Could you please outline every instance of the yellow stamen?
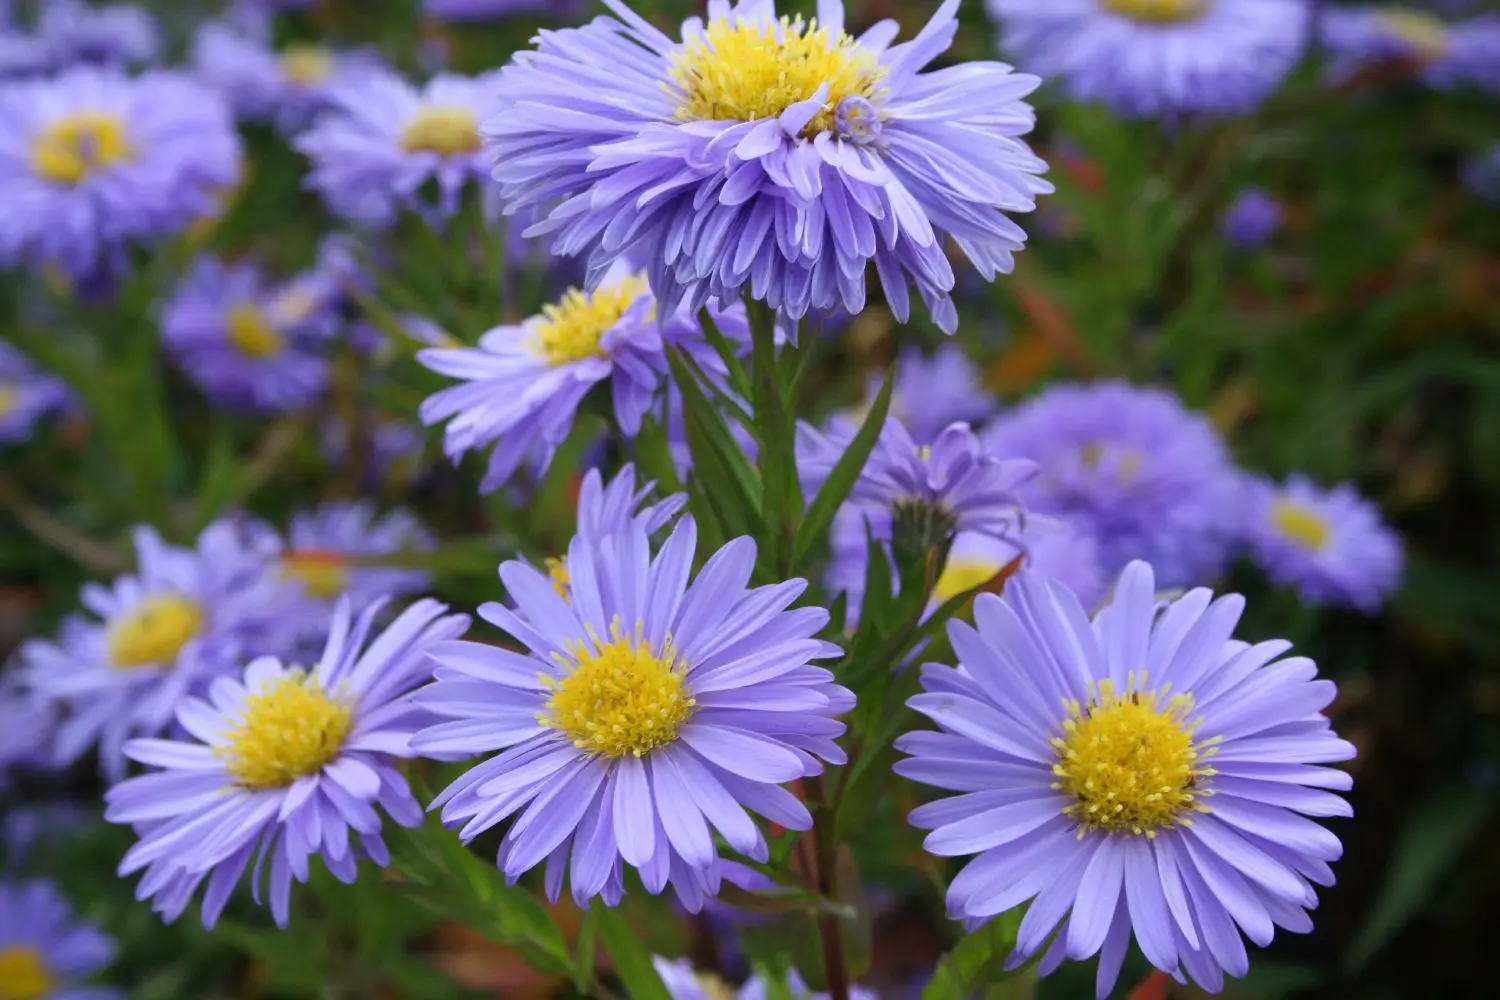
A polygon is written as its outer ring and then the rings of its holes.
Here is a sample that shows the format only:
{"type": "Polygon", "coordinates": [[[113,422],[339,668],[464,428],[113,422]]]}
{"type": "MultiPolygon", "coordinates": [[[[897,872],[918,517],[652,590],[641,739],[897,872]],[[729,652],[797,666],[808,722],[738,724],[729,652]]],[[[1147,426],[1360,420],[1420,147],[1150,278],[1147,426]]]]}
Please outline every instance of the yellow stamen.
{"type": "Polygon", "coordinates": [[[54,992],[54,982],[39,950],[30,946],[11,946],[0,948],[0,1000],[43,1000],[54,992]]]}
{"type": "Polygon", "coordinates": [[[401,148],[408,152],[431,152],[446,156],[457,156],[476,152],[480,147],[477,116],[467,108],[443,105],[428,105],[422,107],[406,126],[400,140],[401,148]]]}
{"type": "Polygon", "coordinates": [[[338,597],[347,589],[349,572],[348,559],[341,553],[326,549],[304,549],[288,553],[282,560],[282,574],[301,583],[309,596],[321,600],[331,600],[338,597]]]}
{"type": "Polygon", "coordinates": [[[693,977],[699,993],[705,1000],[734,1000],[737,994],[736,989],[720,977],[711,973],[695,972],[693,977]]]}
{"type": "Polygon", "coordinates": [[[629,276],[615,283],[603,286],[590,294],[571,287],[558,303],[544,307],[542,317],[531,322],[530,347],[551,365],[558,366],[577,362],[592,357],[605,357],[606,353],[600,344],[601,338],[618,322],[635,299],[648,290],[645,278],[638,276],[629,276]]]}
{"type": "Polygon", "coordinates": [[[285,349],[285,342],[281,334],[258,308],[252,305],[240,304],[229,308],[226,322],[227,336],[231,345],[246,357],[263,360],[275,357],[285,349]]]}
{"type": "Polygon", "coordinates": [[[748,121],[777,117],[793,103],[811,99],[823,84],[829,85],[824,107],[800,133],[809,138],[833,128],[835,111],[841,101],[850,97],[876,98],[884,71],[875,54],[859,45],[850,35],[817,24],[783,17],[776,26],[721,18],[709,23],[701,34],[685,42],[668,73],[681,91],[676,116],[679,120],[748,121]]]}
{"type": "Polygon", "coordinates": [[[32,167],[39,176],[60,184],[76,185],[94,173],[134,159],[136,151],[128,139],[125,124],[119,116],[104,112],[79,112],[56,119],[41,130],[33,142],[30,158],[32,167]]]}
{"type": "Polygon", "coordinates": [[[973,560],[957,559],[950,557],[934,587],[933,598],[939,602],[944,602],[960,594],[989,582],[1005,567],[1001,564],[986,560],[973,560]]]}
{"type": "Polygon", "coordinates": [[[1314,552],[1322,550],[1330,542],[1331,532],[1327,522],[1312,509],[1289,500],[1280,500],[1272,506],[1270,517],[1275,530],[1285,537],[1314,552]]]}
{"type": "Polygon", "coordinates": [[[317,773],[338,755],[353,725],[353,709],[329,696],[312,678],[301,671],[293,671],[245,701],[244,713],[230,737],[229,744],[216,751],[226,762],[227,769],[244,787],[258,790],[287,787],[301,777],[317,773]]]}
{"type": "Polygon", "coordinates": [[[1422,60],[1430,62],[1444,58],[1451,42],[1446,24],[1439,18],[1427,12],[1403,7],[1392,7],[1377,12],[1376,16],[1386,30],[1411,47],[1422,60]]]}
{"type": "Polygon", "coordinates": [[[290,83],[303,87],[313,87],[325,82],[332,73],[333,63],[332,57],[328,51],[320,46],[304,44],[295,44],[287,47],[280,55],[280,66],[283,74],[290,83]]]}
{"type": "Polygon", "coordinates": [[[1139,21],[1153,23],[1173,23],[1194,20],[1202,16],[1209,7],[1210,0],[1102,0],[1104,8],[1113,12],[1139,21]]]}
{"type": "Polygon", "coordinates": [[[18,408],[20,399],[20,391],[16,386],[5,383],[0,383],[0,419],[4,419],[18,408]]]}
{"type": "Polygon", "coordinates": [[[123,669],[171,663],[187,643],[201,632],[205,622],[204,610],[201,605],[178,593],[164,593],[146,597],[110,627],[106,637],[106,648],[111,666],[123,669]]]}
{"type": "Polygon", "coordinates": [[[546,558],[545,565],[554,589],[564,600],[568,600],[570,589],[570,576],[565,558],[546,558]]]}
{"type": "Polygon", "coordinates": [[[538,717],[540,724],[567,734],[575,746],[589,754],[613,758],[629,755],[639,757],[676,739],[679,725],[691,716],[695,702],[684,686],[685,668],[678,666],[670,638],[658,653],[638,634],[624,634],[617,619],[608,642],[591,635],[590,640],[573,644],[571,658],[558,657],[568,672],[560,679],[542,676],[553,692],[538,717]]]}
{"type": "Polygon", "coordinates": [[[1072,799],[1062,812],[1078,823],[1080,837],[1090,829],[1154,838],[1160,830],[1191,824],[1190,813],[1209,811],[1199,800],[1213,793],[1199,783],[1216,772],[1204,763],[1217,752],[1217,738],[1197,744],[1192,738],[1199,721],[1191,717],[1195,703],[1190,695],[1170,695],[1169,686],[1146,691],[1146,676],[1130,674],[1122,695],[1108,679],[1090,685],[1090,702],[1086,706],[1072,700],[1064,703],[1067,715],[1062,724],[1063,735],[1051,741],[1058,758],[1052,769],[1058,780],[1052,785],[1072,799]]]}

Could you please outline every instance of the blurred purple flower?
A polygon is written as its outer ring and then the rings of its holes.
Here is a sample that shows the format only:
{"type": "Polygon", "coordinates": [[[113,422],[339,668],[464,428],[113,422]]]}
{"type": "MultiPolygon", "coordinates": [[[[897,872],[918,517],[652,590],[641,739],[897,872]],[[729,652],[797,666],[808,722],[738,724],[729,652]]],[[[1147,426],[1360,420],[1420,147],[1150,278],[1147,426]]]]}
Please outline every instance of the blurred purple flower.
{"type": "Polygon", "coordinates": [[[46,416],[64,411],[72,405],[73,397],[66,384],[57,378],[39,371],[26,356],[5,341],[0,340],[0,444],[24,442],[30,438],[37,422],[46,416]]]}
{"type": "Polygon", "coordinates": [[[63,69],[81,64],[121,67],[152,62],[161,46],[156,23],[144,8],[136,4],[118,3],[93,6],[80,0],[46,0],[40,5],[35,40],[42,46],[55,69],[63,69]]]}
{"type": "Polygon", "coordinates": [[[1420,66],[1420,78],[1433,88],[1446,89],[1469,85],[1500,95],[1500,14],[1484,14],[1462,21],[1447,21],[1425,10],[1404,6],[1348,8],[1331,7],[1325,11],[1322,24],[1323,43],[1333,58],[1330,71],[1334,80],[1339,82],[1366,68],[1393,61],[1415,60],[1420,66]]]}
{"type": "Polygon", "coordinates": [[[1250,187],[1242,190],[1226,209],[1220,221],[1220,229],[1224,236],[1232,245],[1246,249],[1252,249],[1266,243],[1280,227],[1282,220],[1282,212],[1279,202],[1265,190],[1257,187],[1250,187]]]}

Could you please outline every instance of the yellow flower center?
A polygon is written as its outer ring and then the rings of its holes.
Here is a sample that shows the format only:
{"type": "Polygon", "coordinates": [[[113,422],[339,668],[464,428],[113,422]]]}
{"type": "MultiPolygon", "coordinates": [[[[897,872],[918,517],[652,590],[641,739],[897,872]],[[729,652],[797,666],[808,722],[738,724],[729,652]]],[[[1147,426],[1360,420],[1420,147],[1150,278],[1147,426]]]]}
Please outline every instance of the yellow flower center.
{"type": "Polygon", "coordinates": [[[54,984],[40,952],[35,948],[28,946],[0,947],[0,1000],[42,1000],[53,992],[54,984]]]}
{"type": "Polygon", "coordinates": [[[537,721],[568,736],[576,747],[589,754],[615,758],[629,754],[639,757],[676,739],[679,725],[691,716],[695,702],[684,686],[685,669],[676,664],[671,639],[666,640],[659,655],[638,635],[623,634],[617,620],[607,643],[594,636],[573,645],[571,658],[558,657],[568,672],[560,679],[542,677],[553,691],[537,721]]]}
{"type": "Polygon", "coordinates": [[[1138,21],[1154,23],[1172,23],[1194,20],[1203,15],[1208,8],[1210,0],[1101,0],[1103,7],[1107,10],[1138,21]]]}
{"type": "Polygon", "coordinates": [[[171,663],[187,643],[201,632],[205,622],[204,610],[201,605],[179,594],[167,593],[146,597],[110,627],[106,639],[109,662],[114,667],[124,669],[171,663]]]}
{"type": "Polygon", "coordinates": [[[0,383],[0,419],[7,417],[19,407],[20,391],[16,386],[6,383],[0,383]]]}
{"type": "Polygon", "coordinates": [[[1331,533],[1327,522],[1311,509],[1289,500],[1281,500],[1273,505],[1270,517],[1275,530],[1285,537],[1312,551],[1319,551],[1329,543],[1331,533]]]}
{"type": "Polygon", "coordinates": [[[137,152],[127,138],[125,122],[113,113],[84,111],[64,116],[50,123],[37,135],[31,150],[31,165],[38,175],[55,183],[76,185],[94,173],[134,159],[137,152]]]}
{"type": "Polygon", "coordinates": [[[287,47],[280,55],[280,67],[285,78],[292,84],[303,87],[314,87],[326,81],[331,74],[334,62],[328,51],[320,46],[303,44],[295,44],[287,47]]]}
{"type": "Polygon", "coordinates": [[[284,338],[259,309],[252,305],[240,304],[231,307],[228,312],[226,327],[229,343],[240,353],[248,358],[263,360],[275,357],[283,351],[285,346],[284,338]]]}
{"type": "Polygon", "coordinates": [[[668,73],[681,92],[675,117],[681,121],[749,121],[778,117],[789,105],[812,98],[825,83],[829,92],[824,107],[801,132],[807,138],[833,129],[835,108],[848,97],[876,98],[885,71],[874,53],[858,45],[850,35],[798,19],[783,18],[775,25],[720,18],[708,24],[701,34],[685,42],[668,73]]]}
{"type": "Polygon", "coordinates": [[[564,600],[568,600],[570,589],[570,576],[565,558],[546,558],[545,565],[554,589],[564,600]]]}
{"type": "Polygon", "coordinates": [[[590,294],[571,287],[559,302],[544,307],[542,318],[534,323],[531,333],[530,347],[552,366],[561,366],[594,357],[605,357],[606,353],[600,343],[602,337],[618,322],[635,299],[648,290],[645,278],[638,276],[629,276],[614,284],[603,286],[590,294]]]}
{"type": "Polygon", "coordinates": [[[442,105],[429,105],[421,108],[406,126],[400,140],[401,148],[408,152],[432,152],[440,155],[453,156],[475,153],[480,147],[476,114],[466,108],[442,105]]]}
{"type": "Polygon", "coordinates": [[[287,787],[301,777],[317,773],[338,755],[353,725],[352,708],[330,697],[312,678],[301,671],[293,671],[246,701],[243,717],[231,735],[229,745],[217,751],[226,762],[227,770],[246,788],[260,790],[287,787]]]}
{"type": "Polygon", "coordinates": [[[330,600],[338,597],[347,589],[349,570],[348,559],[339,552],[325,549],[307,549],[290,552],[283,558],[282,575],[301,583],[309,597],[323,600],[330,600]]]}
{"type": "Polygon", "coordinates": [[[694,980],[698,990],[705,1000],[734,1000],[737,994],[736,989],[718,976],[712,973],[694,972],[694,980]]]}
{"type": "Polygon", "coordinates": [[[1446,25],[1442,20],[1428,12],[1400,7],[1393,7],[1377,12],[1377,17],[1385,29],[1415,50],[1418,56],[1426,61],[1433,61],[1443,58],[1449,46],[1449,33],[1446,25]]]}
{"type": "Polygon", "coordinates": [[[1217,773],[1203,763],[1217,752],[1217,738],[1197,745],[1192,738],[1199,721],[1190,717],[1195,705],[1190,695],[1169,695],[1169,685],[1153,691],[1144,690],[1147,677],[1130,674],[1124,695],[1117,694],[1111,680],[1090,684],[1091,701],[1085,706],[1075,701],[1064,702],[1068,717],[1062,722],[1063,736],[1051,740],[1058,759],[1052,768],[1057,780],[1052,787],[1063,791],[1072,801],[1062,812],[1079,824],[1079,836],[1092,829],[1154,837],[1159,830],[1192,824],[1188,813],[1209,811],[1197,800],[1212,793],[1199,785],[1200,780],[1217,773]]]}
{"type": "Polygon", "coordinates": [[[933,598],[939,602],[944,602],[962,593],[987,583],[1005,568],[993,561],[956,559],[950,557],[934,587],[933,598]]]}

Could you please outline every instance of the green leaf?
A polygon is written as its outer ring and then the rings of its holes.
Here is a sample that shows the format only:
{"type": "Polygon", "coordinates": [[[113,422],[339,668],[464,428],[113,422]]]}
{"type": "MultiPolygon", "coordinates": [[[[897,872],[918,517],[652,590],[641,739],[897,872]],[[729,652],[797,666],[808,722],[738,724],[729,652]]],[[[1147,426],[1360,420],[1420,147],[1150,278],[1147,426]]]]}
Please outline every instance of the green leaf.
{"type": "Polygon", "coordinates": [[[650,955],[637,936],[636,929],[630,926],[617,909],[605,907],[596,902],[595,906],[599,910],[598,925],[603,945],[613,964],[614,969],[631,1000],[672,1000],[654,967],[650,955]]]}
{"type": "Polygon", "coordinates": [[[804,505],[796,466],[795,443],[795,422],[780,384],[775,343],[775,317],[772,310],[752,301],[748,306],[751,319],[753,343],[753,402],[756,419],[755,431],[759,447],[757,459],[762,485],[762,505],[765,529],[760,555],[769,577],[775,581],[791,576],[791,562],[798,521],[804,505]]]}
{"type": "Polygon", "coordinates": [[[974,932],[964,936],[958,943],[939,963],[931,980],[921,994],[921,1000],[965,1000],[980,988],[1021,973],[1021,969],[1007,974],[1003,969],[1003,964],[1014,945],[1021,918],[1021,908],[1016,908],[996,917],[974,932]]]}
{"type": "Polygon", "coordinates": [[[734,441],[724,417],[705,394],[686,357],[672,349],[668,354],[668,361],[684,401],[684,415],[689,447],[693,461],[693,476],[702,482],[704,489],[702,499],[708,500],[719,515],[722,527],[729,536],[745,534],[754,535],[761,522],[761,487],[756,473],[740,446],[734,441]]]}
{"type": "Polygon", "coordinates": [[[699,322],[707,340],[721,358],[727,370],[730,389],[742,399],[748,400],[752,396],[750,381],[734,344],[725,338],[706,307],[699,313],[699,322]]]}
{"type": "Polygon", "coordinates": [[[863,469],[885,424],[893,388],[894,366],[887,369],[882,385],[860,429],[813,500],[797,533],[793,548],[793,572],[799,571],[829,530],[838,510],[848,496],[863,469]]]}
{"type": "Polygon", "coordinates": [[[584,911],[577,938],[577,955],[574,965],[574,986],[581,993],[587,993],[595,963],[595,957],[598,932],[599,914],[603,908],[596,905],[584,911]]]}

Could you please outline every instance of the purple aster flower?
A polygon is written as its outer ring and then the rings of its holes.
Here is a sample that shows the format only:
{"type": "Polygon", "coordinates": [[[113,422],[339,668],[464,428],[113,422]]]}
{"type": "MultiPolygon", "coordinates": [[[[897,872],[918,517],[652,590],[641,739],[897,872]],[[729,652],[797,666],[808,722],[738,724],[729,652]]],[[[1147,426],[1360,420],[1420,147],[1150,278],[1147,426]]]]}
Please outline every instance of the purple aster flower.
{"type": "Polygon", "coordinates": [[[423,813],[394,760],[413,755],[408,741],[423,717],[411,702],[410,691],[431,676],[425,653],[433,644],[456,638],[468,629],[468,615],[445,615],[446,605],[426,599],[412,605],[367,646],[365,642],[382,604],[371,605],[356,619],[341,600],[316,667],[310,673],[267,656],[251,662],[240,679],[222,678],[211,687],[208,700],[190,696],[179,705],[176,716],[192,740],[135,739],[125,746],[129,757],[162,770],[124,781],[106,793],[106,820],[135,826],[140,839],[119,865],[122,877],[146,869],[136,894],[170,922],[179,917],[206,879],[201,920],[212,928],[253,857],[252,892],[260,901],[262,863],[269,858],[269,904],[278,927],[288,925],[291,881],[307,882],[310,858],[318,854],[339,881],[353,883],[360,856],[389,865],[377,804],[398,826],[420,826],[423,813]]]}
{"type": "Polygon", "coordinates": [[[322,351],[336,328],[337,316],[312,288],[295,281],[282,288],[269,287],[260,269],[248,264],[228,265],[203,256],[187,274],[163,309],[161,323],[163,340],[177,362],[215,403],[234,409],[263,412],[296,409],[309,405],[322,392],[327,378],[327,363],[322,351]]]}
{"type": "MultiPolygon", "coordinates": [[[[941,347],[929,357],[914,349],[904,350],[897,360],[891,403],[891,414],[899,419],[917,441],[924,444],[933,442],[944,429],[954,422],[981,423],[998,409],[995,397],[983,384],[981,374],[963,349],[954,343],[941,347]]],[[[880,382],[876,381],[868,388],[872,400],[878,392],[880,382]]]]}
{"type": "Polygon", "coordinates": [[[1046,975],[1065,957],[1080,961],[1098,953],[1097,996],[1109,995],[1132,935],[1154,966],[1217,993],[1225,973],[1242,977],[1249,967],[1241,932],[1259,946],[1269,945],[1276,925],[1298,934],[1310,930],[1316,895],[1311,883],[1331,886],[1341,843],[1309,817],[1350,816],[1347,802],[1326,790],[1350,788],[1349,774],[1317,765],[1351,759],[1355,749],[1333,733],[1322,711],[1336,692],[1305,657],[1278,659],[1291,645],[1279,640],[1250,645],[1232,637],[1244,605],[1242,597],[1195,590],[1161,607],[1150,566],[1135,561],[1123,573],[1113,602],[1090,620],[1070,590],[1023,573],[1008,583],[1003,598],[983,594],[975,601],[975,627],[954,620],[947,630],[961,666],[924,665],[920,693],[909,704],[940,727],[899,737],[897,748],[910,755],[895,770],[911,780],[962,793],[915,809],[910,822],[933,831],[923,845],[936,856],[976,856],[949,885],[948,912],[973,926],[1030,900],[1008,967],[1024,964],[1052,938],[1039,969],[1046,975]]]}
{"type": "MultiPolygon", "coordinates": [[[[648,503],[656,484],[650,481],[638,486],[633,465],[627,463],[606,486],[598,469],[593,467],[582,477],[577,508],[577,534],[590,548],[596,548],[605,537],[623,532],[637,526],[649,537],[664,528],[686,504],[686,494],[672,494],[654,503],[648,503]]],[[[569,578],[566,558],[549,558],[544,562],[547,572],[560,596],[567,597],[569,593],[569,578]]]]}
{"type": "MultiPolygon", "coordinates": [[[[96,817],[93,810],[79,802],[64,800],[52,800],[31,804],[16,804],[8,807],[0,820],[0,851],[6,864],[11,870],[24,871],[38,846],[44,851],[69,841],[90,828],[96,817]]],[[[3,788],[3,775],[0,775],[0,788],[3,788]]],[[[0,717],[5,713],[0,707],[0,717]]]]}
{"type": "Polygon", "coordinates": [[[1500,15],[1486,14],[1451,23],[1427,11],[1402,5],[1354,8],[1331,8],[1323,14],[1322,40],[1332,57],[1331,73],[1335,80],[1344,80],[1365,68],[1391,62],[1414,61],[1421,65],[1420,76],[1429,86],[1441,89],[1470,85],[1500,94],[1500,15]]]}
{"type": "Polygon", "coordinates": [[[335,86],[376,67],[378,63],[368,54],[331,50],[315,44],[294,43],[278,51],[259,32],[239,30],[225,23],[210,23],[198,31],[191,54],[196,73],[203,82],[222,93],[240,118],[259,121],[271,121],[284,131],[294,131],[307,125],[320,110],[324,109],[335,86]]]}
{"type": "Polygon", "coordinates": [[[873,261],[893,314],[905,322],[913,283],[942,330],[955,330],[954,273],[943,249],[949,237],[987,279],[1011,270],[1026,235],[1005,213],[1030,211],[1051,186],[1038,176],[1046,167],[1021,139],[1034,125],[1034,112],[1023,100],[1040,82],[998,63],[980,62],[922,73],[949,45],[957,30],[957,0],[947,0],[915,39],[892,47],[897,25],[887,19],[856,39],[845,33],[841,0],[817,0],[815,22],[778,18],[773,0],[710,0],[707,22],[692,17],[675,42],[619,0],[605,0],[617,17],[540,35],[537,50],[520,54],[503,71],[495,115],[481,130],[508,208],[557,208],[531,231],[554,233],[553,251],[571,256],[588,251],[595,272],[624,256],[643,261],[653,290],[669,312],[750,294],[790,318],[842,308],[855,315],[865,306],[865,274],[873,261]]]}
{"type": "MultiPolygon", "coordinates": [[[[697,971],[687,959],[670,960],[659,956],[653,956],[653,964],[672,1000],[767,1000],[768,994],[766,983],[758,976],[753,977],[737,990],[717,975],[697,971]]],[[[827,1000],[828,994],[811,992],[799,974],[792,970],[784,987],[794,1000],[827,1000]]],[[[877,1000],[877,993],[855,985],[849,989],[850,1000],[877,1000]]]]}
{"type": "Polygon", "coordinates": [[[55,68],[63,69],[82,63],[119,67],[150,62],[156,57],[160,44],[156,23],[148,12],[138,5],[122,3],[93,6],[80,0],[48,0],[38,8],[37,41],[47,52],[55,68]]]}
{"type": "Polygon", "coordinates": [[[20,259],[34,266],[55,265],[79,281],[117,261],[126,245],[176,234],[199,218],[217,212],[217,198],[239,179],[240,143],[227,109],[218,97],[184,76],[156,71],[134,78],[110,71],[82,67],[48,79],[0,85],[0,227],[0,266],[20,259]]]}
{"type": "Polygon", "coordinates": [[[95,926],[76,919],[67,900],[50,884],[39,881],[22,882],[0,882],[0,983],[1,995],[19,1000],[110,1000],[125,997],[123,992],[112,987],[91,984],[87,981],[110,964],[115,956],[115,943],[95,926]]]}
{"type": "Polygon", "coordinates": [[[11,79],[32,76],[47,72],[50,68],[50,54],[33,36],[7,26],[4,18],[0,18],[0,83],[11,79]]]}
{"type": "Polygon", "coordinates": [[[1378,508],[1345,484],[1326,492],[1302,476],[1293,476],[1279,486],[1261,478],[1245,476],[1245,490],[1243,534],[1256,560],[1275,583],[1295,587],[1303,600],[1311,604],[1347,605],[1373,614],[1399,584],[1403,560],[1401,540],[1382,520],[1378,508]]]}
{"type": "Polygon", "coordinates": [[[1020,492],[1030,511],[1060,516],[1097,539],[1104,572],[1112,577],[1134,558],[1149,561],[1165,587],[1201,584],[1224,566],[1232,540],[1231,511],[1235,510],[1236,476],[1218,433],[1204,417],[1186,410],[1175,396],[1163,390],[1138,388],[1122,382],[1054,386],[995,421],[984,435],[993,454],[1035,459],[1042,469],[1020,492]]]}
{"type": "Polygon", "coordinates": [[[414,209],[431,224],[438,225],[456,213],[463,190],[474,182],[489,201],[494,189],[487,181],[477,124],[494,96],[498,73],[471,78],[442,73],[418,89],[391,71],[374,70],[360,75],[358,80],[329,88],[329,107],[294,144],[313,164],[308,184],[319,191],[334,213],[360,223],[384,227],[394,221],[402,207],[414,209]],[[424,188],[435,183],[436,203],[431,202],[424,188]]]}
{"type": "Polygon", "coordinates": [[[53,376],[41,374],[30,362],[28,358],[5,341],[0,341],[0,443],[24,442],[30,438],[36,422],[45,416],[63,411],[70,407],[73,398],[65,383],[53,376]]]}
{"type": "MultiPolygon", "coordinates": [[[[444,446],[450,458],[493,445],[482,489],[488,493],[503,485],[529,456],[545,466],[570,430],[581,401],[598,382],[610,382],[615,416],[624,434],[633,437],[666,377],[665,347],[686,349],[709,371],[722,369],[722,363],[703,337],[694,315],[681,310],[664,319],[643,278],[617,269],[593,293],[570,289],[560,301],[519,325],[498,327],[482,335],[476,348],[426,349],[416,355],[423,365],[462,383],[432,395],[421,405],[421,417],[428,426],[448,419],[444,446]]],[[[737,303],[726,309],[712,307],[715,322],[727,337],[749,339],[744,307],[737,303]]]]}
{"type": "Polygon", "coordinates": [[[1250,187],[1241,191],[1225,211],[1220,221],[1220,230],[1231,245],[1246,249],[1258,247],[1268,241],[1280,227],[1282,220],[1282,212],[1279,202],[1262,188],[1250,187]]]}
{"type": "Polygon", "coordinates": [[[52,739],[57,721],[57,713],[54,706],[37,697],[7,674],[0,674],[0,793],[6,788],[13,771],[28,771],[46,768],[51,762],[52,739]]]}
{"type": "Polygon", "coordinates": [[[558,15],[575,13],[580,5],[576,0],[424,0],[423,11],[427,16],[449,21],[462,22],[496,20],[519,14],[551,13],[558,15]]]}
{"type": "Polygon", "coordinates": [[[90,583],[81,590],[81,601],[90,614],[69,616],[55,641],[31,640],[21,646],[21,682],[31,695],[65,712],[55,733],[54,764],[71,764],[97,743],[103,772],[113,781],[124,775],[123,743],[132,735],[161,733],[170,723],[179,698],[202,689],[244,657],[285,648],[290,639],[286,619],[299,594],[273,572],[274,540],[254,527],[220,521],[205,529],[193,550],[168,546],[148,526],[135,529],[138,570],[106,586],[90,583]]]}
{"type": "Polygon", "coordinates": [[[1071,96],[1079,101],[1102,102],[1118,115],[1139,119],[1185,114],[1233,115],[1251,110],[1275,90],[1303,55],[1308,31],[1308,5],[1302,0],[986,0],[987,11],[1000,24],[1003,46],[1029,69],[1047,78],[1059,77],[1071,96]]]}
{"type": "Polygon", "coordinates": [[[436,683],[417,695],[418,704],[449,720],[418,733],[412,745],[425,754],[492,754],[447,788],[433,804],[466,841],[516,814],[500,845],[496,864],[512,879],[545,862],[547,891],[556,900],[566,876],[580,905],[597,896],[616,906],[623,892],[621,861],[638,869],[647,891],[658,894],[670,881],[684,907],[694,912],[718,889],[716,830],[730,848],[759,861],[767,859],[767,843],[746,808],[791,830],[809,829],[812,817],[782,783],[823,771],[815,756],[839,764],[846,758],[834,741],[846,728],[834,718],[853,707],[853,696],[811,661],[838,655],[838,647],[814,638],[829,618],[822,608],[789,608],[806,587],[803,579],[749,588],[757,548],[751,538],[737,538],[713,555],[690,582],[696,547],[696,523],[684,516],[653,559],[643,523],[598,540],[575,536],[567,554],[569,598],[561,597],[545,574],[522,562],[506,562],[499,571],[516,611],[491,602],[478,613],[525,645],[524,653],[466,641],[434,647],[436,683]]]}

